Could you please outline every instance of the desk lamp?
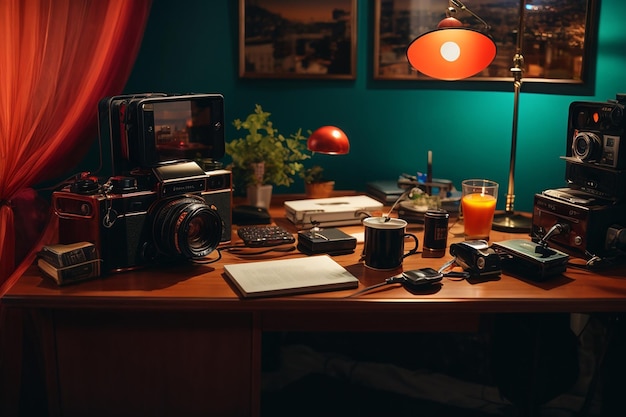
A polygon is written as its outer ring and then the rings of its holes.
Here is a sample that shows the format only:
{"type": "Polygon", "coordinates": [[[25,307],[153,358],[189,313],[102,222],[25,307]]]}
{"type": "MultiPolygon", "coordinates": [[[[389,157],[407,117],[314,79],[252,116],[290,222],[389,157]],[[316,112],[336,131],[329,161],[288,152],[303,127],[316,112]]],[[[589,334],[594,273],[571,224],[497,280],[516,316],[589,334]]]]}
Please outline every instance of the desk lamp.
{"type": "Polygon", "coordinates": [[[470,77],[482,71],[492,62],[496,55],[496,44],[490,36],[482,32],[466,27],[453,15],[457,13],[457,9],[469,13],[483,25],[485,30],[490,30],[489,25],[483,20],[457,0],[450,0],[448,9],[446,13],[447,17],[440,22],[437,29],[421,35],[410,43],[407,49],[407,58],[412,67],[428,76],[433,78],[452,81],[470,77]]]}
{"type": "MultiPolygon", "coordinates": [[[[433,78],[445,80],[458,80],[476,75],[490,65],[496,54],[496,46],[489,35],[463,26],[461,22],[453,16],[458,10],[467,12],[484,25],[485,30],[491,29],[487,23],[471,11],[460,0],[449,0],[449,6],[446,17],[438,25],[438,29],[423,34],[411,42],[407,49],[407,58],[413,68],[433,78]]],[[[531,219],[514,213],[514,176],[516,153],[518,118],[519,95],[523,70],[523,57],[521,53],[524,28],[524,17],[525,1],[520,0],[519,22],[516,53],[513,59],[514,66],[511,70],[514,80],[514,110],[513,115],[510,165],[505,210],[504,214],[495,214],[493,222],[493,229],[508,232],[519,232],[530,231],[531,225],[531,219]]]]}
{"type": "MultiPolygon", "coordinates": [[[[322,126],[311,133],[307,141],[307,147],[310,151],[324,154],[337,155],[341,155],[349,153],[350,146],[348,137],[342,130],[334,126],[322,126]]],[[[311,237],[316,238],[320,230],[319,223],[314,225],[310,231],[311,237]]]]}
{"type": "Polygon", "coordinates": [[[311,133],[307,141],[307,147],[310,151],[319,153],[336,155],[341,154],[347,154],[350,147],[348,137],[341,129],[333,126],[322,126],[311,133]]]}

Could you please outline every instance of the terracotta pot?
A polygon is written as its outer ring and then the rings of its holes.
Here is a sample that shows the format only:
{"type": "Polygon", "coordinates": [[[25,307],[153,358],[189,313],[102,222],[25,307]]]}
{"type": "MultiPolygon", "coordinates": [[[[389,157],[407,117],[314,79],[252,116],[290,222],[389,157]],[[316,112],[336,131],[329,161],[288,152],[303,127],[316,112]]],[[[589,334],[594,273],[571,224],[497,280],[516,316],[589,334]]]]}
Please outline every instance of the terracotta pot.
{"type": "Polygon", "coordinates": [[[335,181],[325,181],[323,182],[305,183],[305,192],[308,198],[325,198],[330,197],[334,189],[335,181]]]}

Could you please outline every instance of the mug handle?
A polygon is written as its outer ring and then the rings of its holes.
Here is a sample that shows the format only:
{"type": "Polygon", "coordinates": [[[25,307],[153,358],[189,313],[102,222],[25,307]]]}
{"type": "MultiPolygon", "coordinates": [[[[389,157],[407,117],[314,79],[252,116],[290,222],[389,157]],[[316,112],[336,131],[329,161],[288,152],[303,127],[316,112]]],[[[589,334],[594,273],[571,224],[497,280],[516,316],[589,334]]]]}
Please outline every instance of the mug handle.
{"type": "Polygon", "coordinates": [[[403,255],[403,259],[406,257],[416,253],[418,250],[419,241],[416,235],[408,233],[405,233],[403,238],[410,237],[414,240],[415,245],[413,248],[403,255]]]}

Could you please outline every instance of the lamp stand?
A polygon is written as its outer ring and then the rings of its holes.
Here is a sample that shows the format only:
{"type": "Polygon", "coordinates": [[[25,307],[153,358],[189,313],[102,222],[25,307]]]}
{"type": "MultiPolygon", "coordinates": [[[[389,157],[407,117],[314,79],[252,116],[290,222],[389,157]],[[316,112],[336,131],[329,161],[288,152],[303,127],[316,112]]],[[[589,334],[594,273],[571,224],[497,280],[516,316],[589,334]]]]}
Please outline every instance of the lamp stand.
{"type": "Polygon", "coordinates": [[[492,229],[497,231],[517,233],[526,232],[530,232],[532,220],[528,217],[514,213],[514,179],[518,125],[519,103],[519,99],[522,82],[524,59],[521,51],[524,31],[524,2],[520,0],[520,17],[517,38],[517,49],[513,61],[515,66],[511,69],[514,79],[514,100],[511,147],[509,175],[508,180],[508,188],[506,197],[505,212],[494,216],[492,225],[492,229]]]}

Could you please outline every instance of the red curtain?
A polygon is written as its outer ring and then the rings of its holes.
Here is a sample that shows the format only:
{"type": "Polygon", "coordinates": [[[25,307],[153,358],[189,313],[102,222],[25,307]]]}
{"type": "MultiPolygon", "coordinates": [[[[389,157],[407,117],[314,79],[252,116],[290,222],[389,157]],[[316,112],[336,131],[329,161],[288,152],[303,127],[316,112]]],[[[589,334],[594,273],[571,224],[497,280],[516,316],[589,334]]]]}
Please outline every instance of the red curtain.
{"type": "MultiPolygon", "coordinates": [[[[33,241],[32,251],[16,269],[14,260],[16,232],[21,240],[25,238],[14,226],[14,198],[33,185],[71,168],[93,140],[97,118],[97,103],[103,97],[118,94],[122,91],[137,54],[152,0],[0,0],[0,297],[32,262],[40,245],[33,241]]],[[[50,225],[39,242],[44,242],[54,231],[54,225],[50,225]]]]}

